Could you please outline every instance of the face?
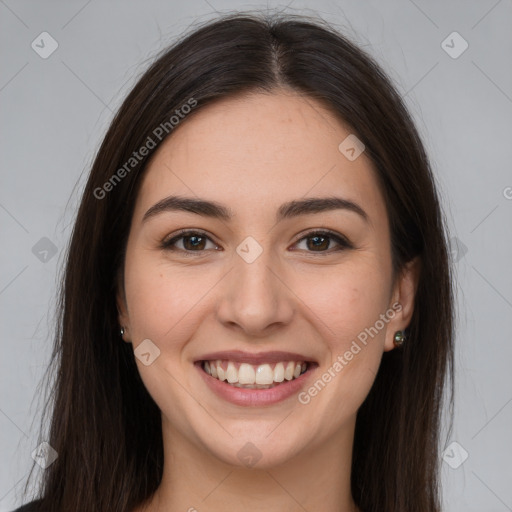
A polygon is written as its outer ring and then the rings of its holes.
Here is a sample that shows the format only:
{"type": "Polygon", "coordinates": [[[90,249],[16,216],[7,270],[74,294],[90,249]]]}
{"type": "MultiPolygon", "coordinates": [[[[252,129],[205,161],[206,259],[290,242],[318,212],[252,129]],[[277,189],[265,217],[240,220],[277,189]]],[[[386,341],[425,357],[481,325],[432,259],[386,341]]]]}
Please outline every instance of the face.
{"type": "Polygon", "coordinates": [[[210,105],[184,121],[156,152],[146,170],[136,202],[127,247],[124,274],[124,292],[118,292],[119,323],[126,327],[125,341],[132,342],[141,379],[162,412],[163,429],[203,453],[230,464],[242,465],[244,455],[258,455],[260,467],[272,467],[333,441],[353,430],[356,413],[372,386],[384,350],[392,350],[394,331],[405,328],[410,320],[415,282],[407,271],[393,280],[389,227],[385,204],[370,160],[364,153],[351,160],[338,147],[351,131],[318,102],[285,91],[227,99],[210,105]],[[171,196],[215,203],[198,209],[198,203],[182,208],[171,196]],[[327,198],[340,201],[309,201],[327,198]]]}

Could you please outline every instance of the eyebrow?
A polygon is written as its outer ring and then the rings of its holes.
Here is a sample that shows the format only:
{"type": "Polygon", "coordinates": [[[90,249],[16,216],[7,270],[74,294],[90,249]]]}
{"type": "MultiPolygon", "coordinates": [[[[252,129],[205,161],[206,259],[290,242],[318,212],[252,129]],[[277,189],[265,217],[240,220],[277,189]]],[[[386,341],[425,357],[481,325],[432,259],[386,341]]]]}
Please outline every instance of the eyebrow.
{"type": "MultiPolygon", "coordinates": [[[[179,196],[172,195],[163,199],[148,209],[144,215],[142,221],[144,222],[150,218],[165,212],[178,211],[183,211],[193,213],[202,216],[226,221],[230,221],[235,215],[231,209],[216,202],[202,199],[179,196]]],[[[322,198],[310,198],[290,201],[283,204],[279,207],[276,217],[276,222],[302,215],[319,213],[339,209],[351,211],[359,215],[365,222],[370,223],[368,215],[359,205],[352,201],[339,197],[326,197],[322,198]]]]}

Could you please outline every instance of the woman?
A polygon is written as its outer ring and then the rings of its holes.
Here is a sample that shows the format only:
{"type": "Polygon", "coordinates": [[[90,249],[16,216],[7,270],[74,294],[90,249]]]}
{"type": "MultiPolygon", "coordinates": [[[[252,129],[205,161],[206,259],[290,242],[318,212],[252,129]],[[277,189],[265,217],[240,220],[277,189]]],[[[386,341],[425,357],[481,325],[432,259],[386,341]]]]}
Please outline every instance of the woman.
{"type": "Polygon", "coordinates": [[[39,499],[19,510],[147,512],[189,510],[287,510],[429,512],[440,510],[438,460],[440,420],[445,389],[453,367],[453,301],[444,222],[427,156],[409,114],[387,77],[369,56],[321,21],[294,17],[231,15],[203,25],[160,56],[134,87],[115,117],[97,155],[86,186],[71,239],[61,297],[62,314],[53,355],[57,370],[49,436],[43,437],[58,458],[47,461],[39,499]]]}

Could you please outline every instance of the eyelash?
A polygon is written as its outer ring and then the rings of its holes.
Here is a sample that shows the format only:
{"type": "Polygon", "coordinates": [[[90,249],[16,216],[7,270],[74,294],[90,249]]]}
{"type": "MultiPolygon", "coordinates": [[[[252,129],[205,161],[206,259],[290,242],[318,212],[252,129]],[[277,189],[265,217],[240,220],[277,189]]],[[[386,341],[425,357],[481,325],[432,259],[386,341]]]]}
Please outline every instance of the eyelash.
{"type": "MultiPolygon", "coordinates": [[[[322,251],[307,251],[307,252],[324,256],[335,252],[339,252],[344,250],[353,248],[352,244],[344,237],[336,233],[329,230],[317,230],[306,233],[293,244],[295,245],[306,239],[315,237],[316,236],[328,238],[335,241],[341,247],[333,251],[332,250],[322,251]]],[[[175,248],[174,244],[181,239],[196,235],[200,237],[205,238],[215,244],[205,232],[198,230],[190,230],[184,229],[179,232],[169,240],[164,240],[161,244],[161,249],[173,251],[179,251],[183,253],[187,256],[194,256],[194,253],[203,253],[207,249],[196,251],[175,248]]]]}

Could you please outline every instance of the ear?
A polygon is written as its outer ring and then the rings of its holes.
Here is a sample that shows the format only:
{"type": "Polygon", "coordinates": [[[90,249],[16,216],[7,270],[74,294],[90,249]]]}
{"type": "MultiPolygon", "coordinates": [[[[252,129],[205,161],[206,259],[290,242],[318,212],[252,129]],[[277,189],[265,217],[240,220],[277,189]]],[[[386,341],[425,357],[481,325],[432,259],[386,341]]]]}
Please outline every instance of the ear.
{"type": "Polygon", "coordinates": [[[391,301],[389,307],[397,313],[389,322],[387,327],[384,351],[389,351],[395,348],[393,341],[394,337],[396,331],[406,329],[411,321],[414,309],[414,302],[421,272],[421,258],[418,256],[405,264],[401,271],[398,274],[394,286],[391,301]]]}
{"type": "Polygon", "coordinates": [[[119,328],[124,328],[124,333],[122,336],[123,340],[128,343],[131,342],[129,331],[129,318],[126,300],[124,285],[124,279],[122,271],[118,272],[117,281],[116,304],[117,305],[119,328]]]}

